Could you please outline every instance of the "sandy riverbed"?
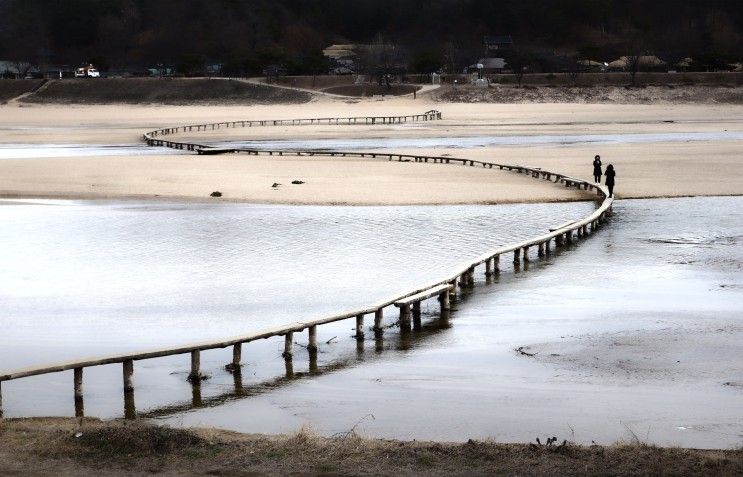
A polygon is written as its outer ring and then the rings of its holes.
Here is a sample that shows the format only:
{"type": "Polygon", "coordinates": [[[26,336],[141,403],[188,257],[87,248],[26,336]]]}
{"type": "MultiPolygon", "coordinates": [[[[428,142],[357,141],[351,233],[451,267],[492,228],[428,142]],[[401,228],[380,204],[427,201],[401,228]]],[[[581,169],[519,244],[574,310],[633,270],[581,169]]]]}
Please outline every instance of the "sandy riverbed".
{"type": "MultiPolygon", "coordinates": [[[[331,160],[312,158],[261,158],[238,156],[200,158],[188,154],[163,156],[11,159],[0,160],[0,195],[52,197],[143,197],[206,198],[214,189],[223,192],[225,199],[257,202],[334,204],[498,203],[520,201],[573,200],[582,196],[523,176],[471,168],[425,164],[395,164],[371,160],[331,160]],[[285,187],[294,178],[306,182],[300,187],[285,187]],[[275,182],[283,184],[278,190],[270,186],[275,182]]],[[[379,138],[383,148],[385,138],[451,137],[501,135],[647,134],[743,131],[743,105],[664,105],[658,106],[579,104],[500,105],[438,104],[404,97],[391,100],[344,101],[325,99],[302,105],[190,107],[170,106],[0,106],[0,144],[123,144],[139,142],[143,131],[165,126],[228,120],[369,115],[397,115],[419,113],[435,108],[442,111],[445,120],[427,123],[372,127],[329,126],[239,129],[201,135],[199,140],[274,139],[312,139],[336,137],[379,138]]],[[[413,149],[418,153],[491,159],[499,162],[520,163],[556,170],[581,177],[590,177],[592,155],[599,153],[618,170],[618,197],[639,197],[743,194],[743,144],[736,140],[715,141],[511,146],[502,147],[413,149]]]]}

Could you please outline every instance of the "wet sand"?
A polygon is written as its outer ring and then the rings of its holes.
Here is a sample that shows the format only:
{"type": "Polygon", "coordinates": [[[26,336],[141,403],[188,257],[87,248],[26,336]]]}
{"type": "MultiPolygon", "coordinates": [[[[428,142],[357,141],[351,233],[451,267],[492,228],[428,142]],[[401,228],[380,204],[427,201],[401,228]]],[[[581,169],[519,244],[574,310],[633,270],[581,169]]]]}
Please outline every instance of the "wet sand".
{"type": "MultiPolygon", "coordinates": [[[[12,159],[0,160],[0,196],[85,198],[140,197],[205,198],[215,189],[225,193],[224,199],[253,202],[335,204],[499,203],[517,201],[574,200],[582,196],[522,177],[460,167],[443,167],[430,164],[391,164],[370,160],[326,160],[314,158],[261,158],[232,156],[205,159],[181,154],[164,156],[114,157],[12,159]],[[302,187],[273,189],[270,185],[298,179],[306,182],[302,187]]],[[[332,137],[379,138],[381,148],[385,138],[404,138],[494,135],[628,134],[743,131],[743,105],[665,105],[661,106],[574,104],[504,105],[439,104],[399,97],[392,100],[341,101],[325,99],[304,105],[235,107],[123,106],[0,106],[0,143],[49,144],[105,144],[136,143],[144,131],[159,127],[225,120],[411,114],[437,108],[443,112],[445,120],[426,123],[372,127],[325,126],[239,129],[199,135],[199,140],[218,141],[248,139],[316,139],[332,137]]],[[[590,159],[598,152],[619,171],[617,191],[619,198],[743,194],[743,142],[725,140],[642,144],[554,145],[471,148],[414,149],[417,153],[479,158],[544,167],[583,177],[591,176],[590,159]]]]}

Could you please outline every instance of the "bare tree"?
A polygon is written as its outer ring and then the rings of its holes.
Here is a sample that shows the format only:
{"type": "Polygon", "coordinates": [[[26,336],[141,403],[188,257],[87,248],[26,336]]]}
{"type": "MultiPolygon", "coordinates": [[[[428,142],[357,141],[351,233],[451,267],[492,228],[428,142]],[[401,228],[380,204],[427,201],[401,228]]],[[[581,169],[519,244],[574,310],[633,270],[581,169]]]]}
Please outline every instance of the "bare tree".
{"type": "Polygon", "coordinates": [[[374,42],[358,54],[363,67],[370,76],[374,77],[380,86],[386,83],[387,89],[391,89],[390,76],[395,73],[395,67],[400,61],[398,49],[395,44],[385,39],[382,34],[378,34],[374,42]]]}
{"type": "Polygon", "coordinates": [[[641,53],[636,53],[626,57],[626,65],[627,69],[630,74],[631,78],[631,86],[636,87],[636,76],[641,67],[641,53]]]}
{"type": "Polygon", "coordinates": [[[16,70],[17,78],[21,79],[26,77],[26,76],[33,67],[33,66],[30,62],[19,59],[15,59],[12,63],[16,70]]]}
{"type": "Polygon", "coordinates": [[[457,72],[457,64],[459,60],[460,52],[459,46],[457,44],[454,40],[449,39],[444,46],[444,59],[447,70],[448,73],[452,74],[457,72]]]}

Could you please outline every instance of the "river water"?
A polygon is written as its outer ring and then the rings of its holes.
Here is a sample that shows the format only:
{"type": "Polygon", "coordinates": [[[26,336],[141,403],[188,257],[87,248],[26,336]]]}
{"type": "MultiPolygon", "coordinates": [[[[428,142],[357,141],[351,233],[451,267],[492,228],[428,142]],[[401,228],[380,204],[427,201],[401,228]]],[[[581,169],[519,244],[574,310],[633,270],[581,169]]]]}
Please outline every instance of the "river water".
{"type": "MultiPolygon", "coordinates": [[[[300,346],[290,364],[281,359],[282,338],[244,345],[242,373],[237,377],[223,370],[230,350],[204,352],[201,365],[211,378],[195,389],[186,382],[187,355],[135,363],[136,411],[172,425],[208,425],[248,432],[289,433],[307,425],[323,436],[344,432],[359,422],[356,430],[366,436],[405,439],[465,440],[472,437],[522,442],[553,435],[586,443],[610,443],[636,435],[651,443],[700,447],[729,447],[743,442],[743,424],[736,410],[743,408],[743,197],[619,201],[612,221],[586,241],[515,270],[505,261],[502,275],[486,283],[478,270],[478,287],[459,298],[449,316],[440,317],[435,300],[424,303],[424,329],[405,335],[393,326],[380,338],[369,332],[360,344],[351,338],[352,320],[318,328],[321,350],[315,363],[300,346]],[[522,346],[532,357],[513,351],[522,346]]],[[[0,208],[1,234],[0,307],[3,311],[0,357],[1,369],[221,337],[355,307],[445,274],[451,267],[490,248],[543,232],[545,227],[589,214],[593,203],[422,207],[301,207],[153,202],[4,201],[0,208]]],[[[72,376],[69,372],[3,383],[5,416],[73,415],[72,376]]],[[[114,418],[124,413],[120,366],[104,366],[85,370],[85,414],[114,418]]],[[[395,325],[394,310],[388,310],[385,324],[395,325]]]]}
{"type": "MultiPolygon", "coordinates": [[[[197,139],[197,142],[222,147],[238,147],[277,150],[293,150],[306,149],[347,151],[366,150],[394,151],[409,148],[437,148],[466,149],[486,147],[499,147],[545,145],[570,146],[616,144],[645,144],[710,141],[743,141],[743,132],[735,131],[718,131],[713,132],[649,133],[534,135],[491,135],[483,136],[419,138],[356,138],[334,139],[268,140],[223,142],[212,142],[197,139]]],[[[14,159],[68,157],[115,156],[183,154],[183,151],[161,147],[155,148],[149,147],[142,143],[135,144],[103,145],[81,144],[0,144],[0,159],[14,159]]]]}

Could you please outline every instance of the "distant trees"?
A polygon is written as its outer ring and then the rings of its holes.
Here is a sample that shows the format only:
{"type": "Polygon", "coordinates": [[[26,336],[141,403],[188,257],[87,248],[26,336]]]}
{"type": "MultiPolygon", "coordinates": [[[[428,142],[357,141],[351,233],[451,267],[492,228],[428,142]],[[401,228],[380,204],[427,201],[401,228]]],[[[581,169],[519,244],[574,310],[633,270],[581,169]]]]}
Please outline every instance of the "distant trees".
{"type": "MultiPolygon", "coordinates": [[[[208,62],[222,62],[228,70],[252,74],[271,64],[285,64],[288,70],[310,74],[324,67],[318,52],[331,43],[372,43],[378,31],[395,40],[398,52],[410,52],[410,67],[420,70],[438,67],[456,74],[483,54],[482,37],[487,34],[512,34],[516,47],[573,52],[592,48],[590,60],[609,61],[633,53],[628,47],[635,38],[652,51],[663,51],[680,58],[722,54],[739,62],[743,57],[743,2],[730,0],[655,0],[649,3],[636,0],[437,0],[429,2],[413,0],[0,0],[0,61],[17,57],[27,62],[77,65],[90,58],[105,58],[112,68],[128,65],[149,66],[160,63],[178,64],[184,55],[196,55],[208,62]]],[[[704,60],[705,67],[717,68],[713,61],[704,60]]]]}

